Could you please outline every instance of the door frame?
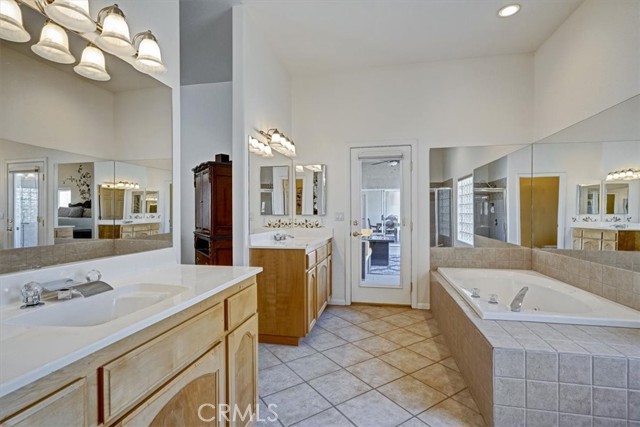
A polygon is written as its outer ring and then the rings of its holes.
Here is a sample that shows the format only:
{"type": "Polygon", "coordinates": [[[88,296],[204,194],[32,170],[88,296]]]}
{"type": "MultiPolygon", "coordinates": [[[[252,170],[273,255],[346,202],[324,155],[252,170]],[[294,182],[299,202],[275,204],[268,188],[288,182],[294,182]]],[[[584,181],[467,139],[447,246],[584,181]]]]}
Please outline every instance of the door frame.
{"type": "MultiPolygon", "coordinates": [[[[411,308],[423,308],[418,306],[418,240],[416,236],[418,228],[418,168],[415,161],[419,157],[417,140],[389,140],[387,141],[355,142],[346,144],[345,169],[349,184],[349,189],[346,193],[345,205],[348,209],[344,236],[345,240],[345,305],[351,305],[352,301],[352,288],[351,284],[352,272],[351,240],[351,219],[353,214],[351,210],[351,149],[356,148],[365,148],[382,149],[400,146],[409,146],[411,151],[410,182],[410,201],[411,223],[409,224],[411,237],[411,244],[409,256],[410,262],[410,277],[411,281],[410,298],[411,308]]],[[[425,256],[424,263],[429,262],[429,257],[425,256]]],[[[361,213],[357,213],[358,217],[361,213]]]]}

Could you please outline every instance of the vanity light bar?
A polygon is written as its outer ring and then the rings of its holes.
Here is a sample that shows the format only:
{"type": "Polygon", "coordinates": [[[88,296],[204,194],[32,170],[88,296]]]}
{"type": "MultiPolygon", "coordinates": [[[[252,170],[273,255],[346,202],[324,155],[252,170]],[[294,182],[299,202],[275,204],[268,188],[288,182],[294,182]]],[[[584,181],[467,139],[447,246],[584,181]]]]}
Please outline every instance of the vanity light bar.
{"type": "Polygon", "coordinates": [[[260,130],[259,133],[267,139],[267,144],[274,150],[282,154],[287,157],[296,157],[296,148],[294,142],[286,136],[276,128],[272,128],[265,132],[260,130]]]}
{"type": "Polygon", "coordinates": [[[249,150],[250,152],[265,158],[274,157],[270,146],[266,144],[251,136],[249,136],[249,150]]]}
{"type": "Polygon", "coordinates": [[[640,169],[634,168],[627,169],[611,172],[607,175],[606,179],[607,181],[618,180],[629,180],[640,179],[640,169]]]}

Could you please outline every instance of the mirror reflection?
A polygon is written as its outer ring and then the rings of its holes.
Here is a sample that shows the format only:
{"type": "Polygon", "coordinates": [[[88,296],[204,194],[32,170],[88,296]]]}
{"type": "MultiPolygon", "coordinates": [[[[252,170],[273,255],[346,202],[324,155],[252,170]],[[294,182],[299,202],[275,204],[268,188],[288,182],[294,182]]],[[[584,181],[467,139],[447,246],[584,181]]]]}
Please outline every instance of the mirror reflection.
{"type": "Polygon", "coordinates": [[[608,183],[605,184],[605,197],[604,204],[606,211],[604,213],[608,215],[613,214],[618,214],[625,215],[629,213],[629,183],[608,183]]]}
{"type": "Polygon", "coordinates": [[[577,185],[578,197],[578,209],[577,215],[598,215],[600,212],[600,183],[596,184],[588,185],[579,184],[577,185]]]}
{"type": "Polygon", "coordinates": [[[289,214],[289,203],[290,185],[289,166],[262,166],[260,169],[260,215],[271,215],[280,216],[289,214]]]}
{"type": "Polygon", "coordinates": [[[326,215],[326,191],[327,187],[326,178],[326,165],[322,164],[295,165],[295,189],[294,193],[295,197],[295,215],[326,215]]]}

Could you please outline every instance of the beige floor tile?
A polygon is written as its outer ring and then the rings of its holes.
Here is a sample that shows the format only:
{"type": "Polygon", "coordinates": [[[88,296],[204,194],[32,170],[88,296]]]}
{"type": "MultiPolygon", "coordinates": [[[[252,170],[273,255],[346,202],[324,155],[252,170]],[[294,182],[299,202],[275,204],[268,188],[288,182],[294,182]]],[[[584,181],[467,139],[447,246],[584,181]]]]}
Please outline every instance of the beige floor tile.
{"type": "Polygon", "coordinates": [[[418,418],[432,427],[458,427],[462,426],[477,427],[485,427],[485,423],[480,414],[459,403],[452,399],[448,399],[417,416],[418,418]]]}
{"type": "Polygon", "coordinates": [[[406,376],[378,388],[377,390],[412,414],[416,415],[446,399],[448,397],[411,376],[406,376]]]}
{"type": "Polygon", "coordinates": [[[271,352],[283,362],[288,362],[295,359],[310,355],[316,352],[316,350],[306,344],[302,344],[298,346],[279,345],[275,345],[268,347],[271,352]]]}
{"type": "Polygon", "coordinates": [[[400,314],[400,313],[404,314],[404,313],[412,311],[411,307],[409,306],[386,306],[385,308],[392,314],[400,314]]]}
{"type": "Polygon", "coordinates": [[[410,414],[399,406],[375,390],[373,390],[337,406],[337,409],[349,418],[357,427],[394,427],[411,418],[410,414]]]}
{"type": "Polygon", "coordinates": [[[421,321],[411,325],[405,326],[405,329],[422,336],[426,338],[430,338],[440,334],[441,333],[435,322],[429,321],[421,321]]]}
{"type": "Polygon", "coordinates": [[[352,374],[345,370],[340,370],[309,381],[309,384],[326,399],[333,404],[336,405],[371,390],[371,387],[352,374]]]}
{"type": "Polygon", "coordinates": [[[299,421],[306,419],[331,407],[330,403],[308,385],[304,383],[263,398],[266,405],[278,405],[274,409],[278,416],[278,420],[285,426],[291,425],[299,421]]]}
{"type": "Polygon", "coordinates": [[[265,351],[266,352],[259,352],[258,357],[259,366],[259,370],[261,370],[272,367],[278,365],[282,363],[273,353],[265,351]]]}
{"type": "Polygon", "coordinates": [[[439,364],[433,364],[414,373],[411,375],[433,388],[449,396],[453,395],[467,387],[464,380],[460,374],[439,364]]]}
{"type": "Polygon", "coordinates": [[[375,334],[378,334],[390,331],[399,328],[394,325],[379,319],[374,320],[370,321],[359,324],[358,326],[375,334]]]}
{"type": "Polygon", "coordinates": [[[375,318],[367,314],[357,310],[350,309],[348,310],[343,310],[332,314],[352,323],[357,324],[369,321],[375,319],[375,318]]]}
{"type": "Polygon", "coordinates": [[[374,306],[353,306],[354,308],[375,318],[379,318],[389,316],[395,313],[384,307],[374,306]]]}
{"type": "Polygon", "coordinates": [[[390,316],[384,317],[381,320],[388,322],[399,327],[404,327],[415,323],[420,322],[420,320],[412,317],[406,316],[401,313],[399,314],[395,314],[390,316]]]}
{"type": "Polygon", "coordinates": [[[374,336],[366,339],[354,342],[353,344],[370,353],[375,356],[379,356],[397,349],[402,347],[400,345],[379,336],[374,336]]]}
{"type": "Polygon", "coordinates": [[[453,357],[448,357],[448,358],[441,360],[439,363],[445,366],[458,372],[460,372],[460,370],[458,366],[453,357]]]}
{"type": "Polygon", "coordinates": [[[400,369],[406,373],[411,373],[430,365],[436,362],[406,348],[402,348],[378,357],[393,366],[400,369]]]}
{"type": "Polygon", "coordinates": [[[310,334],[302,340],[303,343],[308,345],[312,347],[318,351],[322,351],[348,343],[346,341],[330,332],[324,330],[324,332],[312,335],[310,334]]]}
{"type": "Polygon", "coordinates": [[[346,367],[372,358],[373,356],[369,353],[361,349],[350,343],[324,351],[323,354],[341,366],[346,367]]]}
{"type": "Polygon", "coordinates": [[[378,335],[384,338],[394,342],[402,346],[408,346],[411,344],[424,340],[424,337],[421,336],[401,328],[395,330],[384,333],[378,335]]]}
{"type": "Polygon", "coordinates": [[[413,418],[400,425],[399,427],[429,427],[424,423],[417,418],[413,418]]]}
{"type": "Polygon", "coordinates": [[[425,320],[432,319],[433,315],[431,311],[429,310],[423,310],[413,309],[413,310],[402,313],[407,316],[413,317],[418,319],[425,320]]]}
{"type": "Polygon", "coordinates": [[[350,372],[371,386],[375,388],[392,381],[405,375],[404,372],[376,358],[375,359],[371,359],[346,368],[350,372]]]}
{"type": "Polygon", "coordinates": [[[468,388],[467,388],[452,396],[451,398],[473,410],[479,413],[479,409],[475,401],[468,388]]]}
{"type": "Polygon", "coordinates": [[[341,369],[341,367],[319,352],[311,355],[300,358],[287,363],[288,366],[302,378],[307,381],[341,369]]]}
{"type": "Polygon", "coordinates": [[[448,348],[446,345],[436,342],[433,338],[426,340],[407,346],[409,349],[431,359],[435,361],[439,361],[447,358],[451,355],[448,348]]]}
{"type": "Polygon", "coordinates": [[[284,364],[281,364],[276,366],[259,371],[259,395],[263,397],[275,393],[303,382],[303,380],[292,370],[284,364]]]}
{"type": "Polygon", "coordinates": [[[353,427],[353,424],[343,415],[334,408],[331,408],[295,424],[294,427],[353,427]]]}
{"type": "Polygon", "coordinates": [[[373,336],[371,332],[354,325],[340,329],[335,330],[333,333],[339,337],[347,341],[351,342],[361,340],[373,336]]]}
{"type": "Polygon", "coordinates": [[[317,325],[329,331],[335,331],[335,330],[347,327],[354,325],[353,324],[339,317],[332,315],[328,313],[324,313],[318,321],[317,325]]]}

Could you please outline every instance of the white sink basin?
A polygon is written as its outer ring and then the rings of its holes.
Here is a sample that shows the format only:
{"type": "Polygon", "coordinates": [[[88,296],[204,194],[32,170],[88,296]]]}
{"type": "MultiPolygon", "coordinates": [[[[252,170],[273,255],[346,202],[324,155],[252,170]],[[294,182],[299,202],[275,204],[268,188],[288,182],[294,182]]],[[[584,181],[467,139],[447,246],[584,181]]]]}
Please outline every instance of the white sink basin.
{"type": "Polygon", "coordinates": [[[99,325],[148,307],[187,290],[187,288],[178,286],[141,283],[124,286],[86,298],[77,297],[70,301],[48,302],[42,307],[26,309],[21,314],[5,320],[4,323],[8,324],[30,326],[58,326],[83,327],[99,325]]]}

